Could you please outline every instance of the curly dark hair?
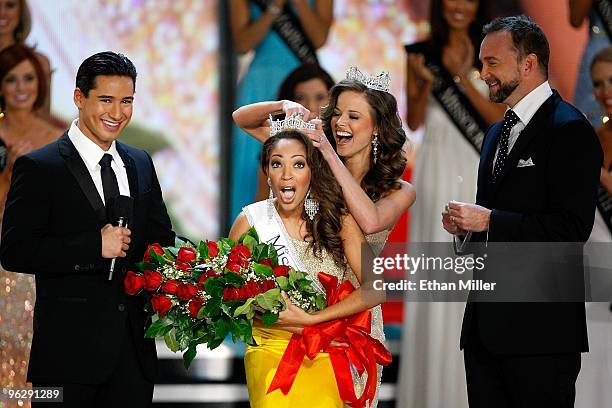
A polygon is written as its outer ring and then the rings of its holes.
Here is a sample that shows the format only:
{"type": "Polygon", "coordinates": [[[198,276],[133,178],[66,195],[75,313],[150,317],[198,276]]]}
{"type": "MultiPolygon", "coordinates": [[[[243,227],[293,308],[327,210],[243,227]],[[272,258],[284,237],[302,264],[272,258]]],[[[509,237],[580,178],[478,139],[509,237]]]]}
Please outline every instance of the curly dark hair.
{"type": "Polygon", "coordinates": [[[313,145],[309,138],[301,132],[296,130],[285,130],[267,139],[263,146],[261,157],[261,166],[264,173],[268,176],[268,168],[272,151],[279,141],[289,139],[298,141],[305,147],[307,163],[311,171],[311,180],[310,191],[311,197],[319,202],[319,211],[312,221],[303,210],[302,217],[305,221],[308,234],[306,238],[309,242],[309,247],[317,258],[322,259],[322,250],[324,249],[331,254],[336,265],[345,270],[346,266],[344,251],[340,231],[342,227],[342,217],[347,214],[347,209],[343,199],[341,187],[336,180],[323,156],[313,145]]]}
{"type": "Polygon", "coordinates": [[[361,183],[361,187],[372,200],[376,201],[392,190],[397,190],[401,188],[399,180],[405,169],[407,161],[402,149],[407,140],[398,111],[396,99],[390,93],[372,89],[357,81],[345,79],[336,84],[330,91],[330,103],[322,109],[321,118],[325,133],[332,146],[336,147],[331,127],[331,122],[340,93],[347,91],[352,91],[364,95],[370,107],[375,126],[378,130],[378,154],[377,163],[373,164],[373,154],[370,158],[370,168],[361,183]]]}

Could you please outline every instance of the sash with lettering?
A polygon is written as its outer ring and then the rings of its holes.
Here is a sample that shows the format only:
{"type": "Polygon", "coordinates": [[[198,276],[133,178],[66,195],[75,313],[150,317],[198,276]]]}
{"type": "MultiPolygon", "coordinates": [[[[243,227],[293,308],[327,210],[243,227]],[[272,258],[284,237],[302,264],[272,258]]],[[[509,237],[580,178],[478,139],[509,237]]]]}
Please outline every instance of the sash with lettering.
{"type": "Polygon", "coordinates": [[[478,154],[480,154],[483,140],[488,127],[485,121],[465,95],[458,88],[449,72],[445,68],[442,63],[439,48],[434,45],[431,41],[425,41],[405,46],[407,53],[419,53],[424,55],[426,65],[431,71],[434,77],[434,82],[432,86],[432,93],[457,128],[467,141],[471,144],[478,154]]]}
{"type": "MultiPolygon", "coordinates": [[[[300,259],[299,255],[295,253],[289,237],[275,207],[268,205],[268,200],[264,200],[248,205],[242,209],[250,225],[256,229],[260,241],[273,245],[277,252],[279,264],[290,266],[299,271],[305,271],[306,269],[300,259]]],[[[318,282],[315,278],[314,282],[316,288],[318,282]]],[[[324,293],[323,287],[320,287],[320,292],[324,293]]]]}
{"type": "Polygon", "coordinates": [[[600,183],[598,187],[597,203],[597,207],[601,214],[603,219],[612,235],[612,197],[604,187],[600,183]]]}
{"type": "Polygon", "coordinates": [[[595,0],[593,5],[593,9],[599,18],[602,20],[603,26],[607,34],[608,38],[612,41],[612,3],[608,0],[595,0]]]}
{"type": "MultiPolygon", "coordinates": [[[[285,5],[282,11],[278,16],[273,23],[273,28],[285,43],[302,63],[318,64],[318,60],[312,43],[305,33],[302,25],[296,15],[290,10],[289,5],[285,5]]],[[[269,0],[252,0],[264,13],[270,2],[269,0]]]]}

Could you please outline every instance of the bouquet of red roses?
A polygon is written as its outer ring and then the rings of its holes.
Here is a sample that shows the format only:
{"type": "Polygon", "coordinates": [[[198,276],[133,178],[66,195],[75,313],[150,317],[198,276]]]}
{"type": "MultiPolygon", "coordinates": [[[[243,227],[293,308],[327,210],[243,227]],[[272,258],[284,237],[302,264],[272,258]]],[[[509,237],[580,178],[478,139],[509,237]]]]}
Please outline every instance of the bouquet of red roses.
{"type": "Polygon", "coordinates": [[[326,307],[325,295],[316,292],[306,274],[284,265],[278,265],[277,253],[272,245],[259,242],[256,231],[252,229],[235,242],[225,237],[216,242],[203,240],[196,249],[189,243],[178,241],[176,246],[164,248],[157,244],[148,246],[142,262],[136,265],[138,272],[128,271],[124,281],[126,291],[130,296],[144,292],[151,298],[146,307],[152,315],[152,322],[146,330],[145,336],[151,338],[163,337],[170,351],[183,351],[184,364],[188,368],[196,354],[197,344],[205,344],[211,349],[217,348],[230,333],[233,340],[253,344],[252,330],[253,320],[257,315],[268,328],[277,321],[279,312],[285,307],[281,294],[281,289],[286,292],[294,304],[309,312],[320,310],[326,307]]]}

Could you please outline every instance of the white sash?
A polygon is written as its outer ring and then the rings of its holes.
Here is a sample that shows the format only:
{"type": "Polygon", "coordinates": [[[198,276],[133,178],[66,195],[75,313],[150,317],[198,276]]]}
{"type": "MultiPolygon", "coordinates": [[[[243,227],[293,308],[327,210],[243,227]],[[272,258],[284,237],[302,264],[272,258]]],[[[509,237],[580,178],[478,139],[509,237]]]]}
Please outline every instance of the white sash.
{"type": "Polygon", "coordinates": [[[277,252],[279,264],[290,266],[299,271],[305,271],[304,265],[301,261],[298,253],[295,249],[280,217],[274,206],[268,206],[267,200],[263,200],[249,205],[242,209],[247,218],[250,225],[255,228],[261,242],[273,245],[277,252]]]}

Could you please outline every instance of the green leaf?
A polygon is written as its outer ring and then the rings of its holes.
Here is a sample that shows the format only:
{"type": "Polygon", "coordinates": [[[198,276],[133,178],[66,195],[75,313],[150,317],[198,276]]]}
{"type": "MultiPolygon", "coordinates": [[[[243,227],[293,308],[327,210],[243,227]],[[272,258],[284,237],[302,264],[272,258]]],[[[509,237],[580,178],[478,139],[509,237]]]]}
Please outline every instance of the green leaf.
{"type": "Polygon", "coordinates": [[[281,296],[279,288],[271,289],[264,293],[256,296],[256,299],[259,306],[266,310],[271,310],[276,305],[280,303],[281,296]]]}
{"type": "Polygon", "coordinates": [[[279,315],[275,313],[269,312],[271,311],[267,311],[263,314],[262,319],[263,323],[265,327],[269,327],[273,325],[278,321],[279,315]]]}
{"type": "Polygon", "coordinates": [[[222,298],[223,294],[224,286],[223,280],[219,277],[209,277],[204,284],[204,288],[207,293],[214,298],[222,298]]]}
{"type": "Polygon", "coordinates": [[[244,319],[238,319],[234,321],[234,331],[236,336],[239,340],[246,343],[250,342],[252,338],[252,328],[251,324],[248,320],[244,319]]]}
{"type": "Polygon", "coordinates": [[[320,294],[318,294],[315,299],[315,303],[317,310],[322,310],[326,308],[327,306],[327,301],[324,295],[320,294]]]}
{"type": "Polygon", "coordinates": [[[177,258],[179,248],[173,247],[166,247],[168,248],[164,248],[164,254],[166,258],[171,259],[176,259],[176,256],[177,258]]]}
{"type": "Polygon", "coordinates": [[[249,298],[244,304],[236,308],[236,309],[233,314],[234,318],[242,314],[247,314],[251,309],[251,304],[256,300],[253,298],[249,298]]]}
{"type": "Polygon", "coordinates": [[[289,284],[290,286],[295,288],[295,282],[301,278],[303,278],[302,277],[299,272],[298,272],[292,268],[290,268],[289,273],[289,284]]]}
{"type": "Polygon", "coordinates": [[[142,272],[145,270],[152,270],[156,269],[155,265],[142,261],[140,262],[135,264],[135,268],[139,271],[142,272]]]}
{"type": "Polygon", "coordinates": [[[253,270],[257,275],[262,276],[272,277],[274,276],[273,271],[273,269],[266,265],[258,264],[253,264],[252,268],[253,270]]]}
{"type": "Polygon", "coordinates": [[[299,291],[303,292],[312,287],[312,282],[308,279],[300,279],[296,281],[297,285],[296,287],[299,291]]]}
{"type": "Polygon", "coordinates": [[[242,244],[247,247],[248,247],[251,253],[258,243],[257,239],[253,238],[252,236],[247,234],[243,235],[242,244]]]}
{"type": "Polygon", "coordinates": [[[231,327],[231,323],[229,319],[225,317],[223,317],[218,320],[217,321],[215,325],[215,338],[225,338],[230,331],[231,327]]]}
{"type": "Polygon", "coordinates": [[[148,328],[145,333],[145,338],[154,338],[163,336],[171,330],[174,322],[166,317],[155,320],[148,328]]]}
{"type": "Polygon", "coordinates": [[[221,303],[219,299],[211,299],[204,305],[202,314],[207,317],[212,319],[215,318],[221,314],[221,303]]]}
{"type": "Polygon", "coordinates": [[[280,288],[282,290],[286,291],[288,287],[288,282],[289,284],[288,278],[284,276],[281,276],[276,278],[276,281],[280,288]]]}
{"type": "Polygon", "coordinates": [[[197,344],[192,342],[189,346],[187,350],[183,355],[183,359],[185,368],[189,369],[190,366],[197,353],[196,348],[197,344]]]}
{"type": "Polygon", "coordinates": [[[224,337],[220,338],[215,338],[207,342],[207,345],[210,350],[212,350],[218,347],[223,343],[224,339],[224,337]]]}
{"type": "Polygon", "coordinates": [[[161,266],[165,265],[165,258],[162,256],[158,254],[152,249],[150,249],[151,259],[151,260],[156,262],[157,264],[157,265],[161,266]]]}
{"type": "Polygon", "coordinates": [[[167,346],[171,351],[176,352],[180,350],[179,345],[179,344],[176,339],[174,330],[172,330],[165,334],[164,339],[167,346]]]}
{"type": "Polygon", "coordinates": [[[245,279],[241,276],[233,272],[227,271],[223,274],[226,283],[232,285],[236,287],[240,287],[246,283],[245,279]]]}
{"type": "Polygon", "coordinates": [[[227,238],[223,238],[218,241],[219,255],[225,255],[230,252],[231,248],[237,244],[234,241],[227,238]]]}
{"type": "Polygon", "coordinates": [[[198,250],[201,259],[209,259],[208,247],[205,241],[200,241],[198,248],[198,250]]]}

